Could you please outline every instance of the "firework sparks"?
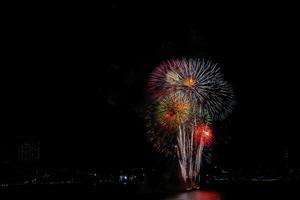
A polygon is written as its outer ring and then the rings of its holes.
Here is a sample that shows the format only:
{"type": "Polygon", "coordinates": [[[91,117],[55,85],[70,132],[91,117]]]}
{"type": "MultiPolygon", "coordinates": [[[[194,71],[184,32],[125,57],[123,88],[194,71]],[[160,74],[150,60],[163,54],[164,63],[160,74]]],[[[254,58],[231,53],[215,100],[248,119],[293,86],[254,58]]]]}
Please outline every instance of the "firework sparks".
{"type": "Polygon", "coordinates": [[[191,114],[192,106],[188,99],[181,95],[175,95],[166,97],[158,104],[157,109],[157,118],[161,125],[166,128],[168,129],[172,129],[177,127],[181,124],[185,123],[189,118],[191,114]]]}
{"type": "Polygon", "coordinates": [[[232,111],[235,103],[234,100],[233,90],[230,84],[225,81],[219,67],[211,62],[198,59],[178,59],[164,62],[154,69],[150,76],[148,86],[149,92],[153,100],[153,110],[148,115],[148,129],[149,127],[148,135],[149,139],[159,151],[177,155],[182,177],[186,183],[194,183],[199,175],[203,149],[212,142],[212,130],[210,124],[215,121],[225,119],[232,111]],[[176,133],[178,134],[165,134],[166,132],[176,133]]]}
{"type": "Polygon", "coordinates": [[[201,123],[195,127],[195,139],[197,142],[201,142],[201,139],[204,143],[205,144],[210,144],[212,140],[212,129],[208,126],[210,125],[203,123],[201,123]]]}
{"type": "Polygon", "coordinates": [[[211,62],[198,59],[183,59],[181,60],[177,60],[164,62],[155,69],[150,76],[149,85],[149,91],[155,101],[160,101],[165,95],[177,93],[179,92],[191,99],[201,106],[202,109],[206,109],[214,120],[221,120],[227,117],[231,113],[235,103],[233,90],[231,85],[224,80],[219,67],[211,62]]]}

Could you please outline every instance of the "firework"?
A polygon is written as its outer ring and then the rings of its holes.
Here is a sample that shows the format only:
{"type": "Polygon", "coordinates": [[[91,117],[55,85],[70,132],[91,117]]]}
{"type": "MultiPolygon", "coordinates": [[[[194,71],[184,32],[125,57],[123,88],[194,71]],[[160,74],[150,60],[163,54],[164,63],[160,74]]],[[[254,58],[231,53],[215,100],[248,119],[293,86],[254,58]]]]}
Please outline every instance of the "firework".
{"type": "Polygon", "coordinates": [[[199,123],[201,124],[196,125],[195,130],[195,135],[194,135],[196,143],[197,142],[201,142],[201,141],[205,143],[207,145],[211,143],[212,139],[212,131],[211,127],[207,124],[203,123],[199,123]]]}
{"type": "Polygon", "coordinates": [[[170,60],[162,63],[151,73],[148,85],[149,92],[153,100],[152,111],[148,113],[148,138],[159,151],[169,155],[176,155],[180,167],[183,180],[187,183],[194,183],[199,175],[203,151],[204,147],[208,145],[212,142],[212,134],[211,123],[226,118],[232,110],[235,103],[232,87],[224,79],[219,67],[211,62],[198,59],[179,59],[175,60],[170,60]]]}
{"type": "Polygon", "coordinates": [[[200,106],[199,109],[204,109],[209,113],[211,118],[215,120],[221,120],[227,117],[231,112],[235,104],[232,86],[225,81],[219,67],[211,62],[198,59],[184,59],[180,60],[173,60],[164,62],[161,64],[151,73],[149,81],[149,91],[155,101],[160,101],[165,95],[172,94],[181,93],[186,96],[200,106]]]}
{"type": "Polygon", "coordinates": [[[179,73],[178,75],[179,69],[183,65],[183,61],[178,59],[176,60],[169,60],[164,62],[157,66],[154,70],[150,75],[150,78],[148,84],[148,89],[154,101],[160,101],[166,95],[174,94],[177,90],[178,92],[177,84],[180,80],[179,73]]]}
{"type": "Polygon", "coordinates": [[[171,95],[173,96],[168,96],[164,98],[161,102],[158,103],[157,110],[156,109],[157,120],[160,122],[161,126],[167,129],[172,129],[176,128],[182,124],[183,124],[188,121],[191,115],[193,108],[192,110],[193,105],[192,104],[185,96],[179,95],[171,95]]]}
{"type": "Polygon", "coordinates": [[[161,154],[169,158],[174,158],[176,155],[176,149],[175,151],[176,143],[176,129],[170,128],[172,129],[161,128],[161,124],[157,119],[157,106],[153,105],[149,105],[147,109],[145,118],[147,131],[147,137],[149,141],[152,145],[155,150],[161,154]]]}

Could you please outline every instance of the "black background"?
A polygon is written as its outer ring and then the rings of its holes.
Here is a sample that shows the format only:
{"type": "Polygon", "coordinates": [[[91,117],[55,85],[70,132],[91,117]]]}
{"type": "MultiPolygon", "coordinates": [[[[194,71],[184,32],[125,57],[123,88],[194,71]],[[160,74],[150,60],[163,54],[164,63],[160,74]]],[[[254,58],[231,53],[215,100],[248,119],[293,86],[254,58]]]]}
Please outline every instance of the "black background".
{"type": "Polygon", "coordinates": [[[40,137],[42,141],[42,160],[54,165],[112,167],[116,168],[142,166],[151,166],[156,158],[146,140],[144,123],[142,114],[147,100],[146,93],[146,85],[149,74],[157,64],[166,59],[186,56],[191,57],[196,56],[211,59],[221,64],[226,80],[232,83],[236,94],[237,105],[231,119],[229,133],[232,139],[224,150],[222,158],[226,164],[233,167],[264,166],[270,167],[279,166],[283,161],[283,150],[288,149],[292,164],[299,166],[297,155],[299,148],[297,137],[298,133],[298,62],[298,41],[296,17],[292,10],[283,5],[235,4],[181,3],[165,4],[159,3],[143,4],[114,2],[101,5],[25,5],[29,8],[14,4],[4,16],[4,25],[2,31],[3,52],[2,73],[3,103],[3,125],[2,138],[13,137],[19,135],[32,135],[40,137]]]}

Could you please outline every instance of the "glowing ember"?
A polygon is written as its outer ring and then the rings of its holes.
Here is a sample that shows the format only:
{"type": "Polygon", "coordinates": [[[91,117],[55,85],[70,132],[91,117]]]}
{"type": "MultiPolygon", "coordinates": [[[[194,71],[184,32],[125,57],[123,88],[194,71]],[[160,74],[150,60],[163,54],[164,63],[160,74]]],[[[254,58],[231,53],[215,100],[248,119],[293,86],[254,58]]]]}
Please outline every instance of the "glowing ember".
{"type": "Polygon", "coordinates": [[[188,78],[183,81],[183,85],[190,89],[193,89],[195,87],[196,83],[195,79],[194,79],[190,77],[188,78]]]}

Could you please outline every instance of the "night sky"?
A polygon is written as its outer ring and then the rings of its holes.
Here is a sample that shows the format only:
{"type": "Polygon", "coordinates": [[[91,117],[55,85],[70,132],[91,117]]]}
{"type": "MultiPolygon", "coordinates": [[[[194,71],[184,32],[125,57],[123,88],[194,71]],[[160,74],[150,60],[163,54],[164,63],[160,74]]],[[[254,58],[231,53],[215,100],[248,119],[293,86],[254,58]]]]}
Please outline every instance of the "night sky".
{"type": "Polygon", "coordinates": [[[44,7],[33,12],[23,10],[21,15],[17,10],[4,16],[8,27],[4,29],[4,57],[8,60],[2,64],[3,88],[4,129],[0,137],[5,138],[21,135],[32,135],[40,137],[42,142],[42,159],[54,165],[78,166],[117,167],[151,166],[157,157],[146,140],[143,113],[147,102],[146,85],[149,74],[157,64],[166,59],[180,57],[205,57],[221,64],[226,80],[233,84],[236,95],[237,105],[231,118],[229,128],[230,142],[224,149],[222,158],[230,167],[263,166],[276,166],[282,157],[283,149],[288,149],[293,164],[299,166],[298,154],[299,148],[297,137],[299,104],[298,89],[298,62],[296,52],[299,45],[295,21],[292,12],[288,15],[282,13],[283,7],[272,8],[259,5],[228,5],[186,4],[164,5],[160,4],[142,5],[119,3],[114,2],[103,5],[92,6],[70,5],[62,5],[55,9],[44,7]]]}

